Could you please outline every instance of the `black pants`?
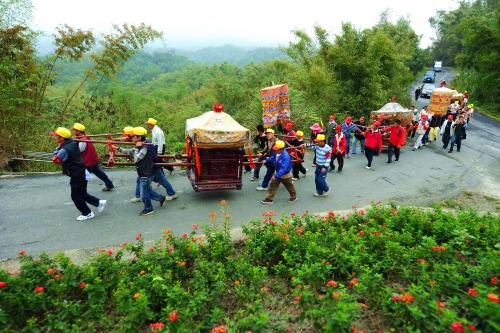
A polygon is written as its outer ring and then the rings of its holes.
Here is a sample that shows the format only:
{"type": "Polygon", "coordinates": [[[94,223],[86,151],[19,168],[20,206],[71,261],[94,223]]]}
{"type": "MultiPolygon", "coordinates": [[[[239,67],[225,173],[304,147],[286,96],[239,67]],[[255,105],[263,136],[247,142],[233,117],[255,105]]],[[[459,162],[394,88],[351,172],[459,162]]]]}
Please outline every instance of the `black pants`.
{"type": "Polygon", "coordinates": [[[335,165],[334,163],[336,159],[338,162],[338,172],[341,172],[343,168],[344,162],[344,154],[340,153],[336,153],[338,154],[333,155],[331,159],[331,163],[330,164],[331,170],[335,170],[335,165]]]}
{"type": "Polygon", "coordinates": [[[392,156],[394,152],[395,157],[395,161],[397,161],[399,160],[400,152],[400,148],[398,148],[391,143],[389,143],[388,150],[388,162],[392,162],[392,156]]]}
{"type": "Polygon", "coordinates": [[[99,204],[99,199],[87,193],[87,180],[83,177],[72,177],[70,180],[71,195],[71,199],[72,199],[76,207],[83,215],[87,215],[91,213],[91,211],[87,205],[87,203],[97,207],[99,204]]]}
{"type": "Polygon", "coordinates": [[[365,156],[367,160],[368,164],[366,165],[369,167],[371,167],[372,162],[374,154],[375,154],[375,149],[369,148],[365,146],[365,156]]]}
{"type": "Polygon", "coordinates": [[[449,133],[444,133],[442,137],[443,147],[444,148],[446,149],[447,148],[450,141],[451,137],[449,133]]]}
{"type": "Polygon", "coordinates": [[[462,137],[460,134],[455,134],[452,139],[451,141],[450,152],[453,151],[454,144],[456,143],[457,147],[457,151],[460,151],[461,147],[461,143],[462,137]]]}
{"type": "Polygon", "coordinates": [[[306,174],[306,170],[302,164],[303,163],[294,163],[293,166],[293,178],[299,178],[299,172],[303,174],[304,175],[306,174]]]}
{"type": "MultiPolygon", "coordinates": [[[[245,164],[244,167],[245,171],[248,172],[252,171],[252,170],[250,166],[250,165],[245,164]]],[[[245,162],[249,162],[249,159],[246,157],[244,157],[242,161],[245,162]]]]}

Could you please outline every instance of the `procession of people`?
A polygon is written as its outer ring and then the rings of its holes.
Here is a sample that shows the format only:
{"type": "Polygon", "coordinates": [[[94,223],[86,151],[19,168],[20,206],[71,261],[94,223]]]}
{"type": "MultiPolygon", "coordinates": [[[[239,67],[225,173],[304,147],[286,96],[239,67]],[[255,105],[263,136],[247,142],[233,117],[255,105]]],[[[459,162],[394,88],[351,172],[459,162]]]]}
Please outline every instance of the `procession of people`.
{"type": "MultiPolygon", "coordinates": [[[[452,153],[456,145],[456,151],[460,153],[462,140],[466,138],[467,125],[472,119],[474,112],[474,104],[453,102],[449,106],[447,116],[436,116],[429,112],[425,105],[420,112],[411,106],[411,124],[406,128],[402,126],[401,119],[393,119],[392,124],[387,124],[383,116],[379,115],[368,124],[363,116],[354,121],[349,115],[337,123],[337,115],[331,114],[324,129],[318,122],[310,126],[311,134],[309,140],[304,139],[304,131],[297,129],[290,120],[281,126],[282,134],[275,133],[274,129],[259,124],[253,141],[256,158],[251,168],[249,163],[245,163],[245,173],[254,172],[251,181],[259,181],[258,191],[266,191],[267,195],[261,202],[265,204],[272,204],[280,185],[282,183],[290,195],[288,202],[292,203],[299,200],[294,183],[307,175],[309,170],[304,167],[305,150],[310,148],[314,153],[313,163],[315,184],[314,197],[327,197],[331,192],[331,188],[327,181],[328,174],[335,171],[341,174],[345,165],[345,159],[358,153],[357,145],[366,158],[366,169],[372,170],[373,158],[382,153],[384,137],[387,142],[387,165],[399,161],[402,148],[408,139],[414,139],[412,150],[416,151],[437,140],[440,135],[442,139],[443,148],[452,153]],[[260,183],[260,172],[263,165],[267,171],[260,183]]],[[[139,215],[145,216],[154,213],[152,201],[158,201],[160,208],[167,201],[176,199],[177,195],[167,178],[162,166],[157,165],[162,162],[160,156],[165,153],[165,136],[156,119],[150,117],[145,123],[151,132],[143,126],[123,128],[121,141],[133,145],[133,148],[111,147],[134,162],[137,172],[134,195],[130,202],[142,202],[144,206],[139,215]],[[154,182],[165,189],[165,194],[158,193],[150,186],[154,182]]],[[[51,133],[56,139],[58,146],[53,155],[53,162],[62,166],[63,174],[70,177],[71,197],[76,207],[82,213],[75,219],[82,221],[92,219],[96,216],[87,204],[97,207],[97,212],[102,212],[106,206],[107,202],[87,193],[87,183],[93,174],[105,183],[103,191],[109,192],[115,190],[115,185],[100,166],[98,154],[91,137],[86,134],[86,127],[80,123],[74,123],[70,130],[61,126],[51,133]]]]}

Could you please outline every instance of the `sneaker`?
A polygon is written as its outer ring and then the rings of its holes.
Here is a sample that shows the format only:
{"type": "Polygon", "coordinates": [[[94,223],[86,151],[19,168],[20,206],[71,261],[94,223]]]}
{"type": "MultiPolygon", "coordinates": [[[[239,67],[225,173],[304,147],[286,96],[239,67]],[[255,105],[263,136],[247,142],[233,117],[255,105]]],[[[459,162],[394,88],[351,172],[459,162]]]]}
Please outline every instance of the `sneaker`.
{"type": "Polygon", "coordinates": [[[292,181],[296,181],[300,179],[298,178],[294,178],[293,176],[292,181]]]}
{"type": "Polygon", "coordinates": [[[330,194],[330,190],[329,190],[325,192],[324,192],[322,196],[325,197],[329,195],[330,194]]]}
{"type": "Polygon", "coordinates": [[[369,170],[370,169],[372,168],[368,166],[364,167],[369,170]]]}
{"type": "Polygon", "coordinates": [[[386,164],[392,164],[392,161],[387,161],[386,164]]]}
{"type": "Polygon", "coordinates": [[[412,151],[416,151],[416,148],[412,148],[412,151]]]}
{"type": "Polygon", "coordinates": [[[342,169],[340,169],[336,172],[339,173],[343,172],[342,171],[342,169]]]}
{"type": "Polygon", "coordinates": [[[290,198],[288,199],[288,203],[292,203],[297,201],[299,199],[296,197],[294,198],[290,198]]]}
{"type": "Polygon", "coordinates": [[[255,189],[258,191],[267,191],[268,189],[261,186],[260,186],[255,189]]]}
{"type": "Polygon", "coordinates": [[[260,179],[257,177],[253,177],[252,176],[251,181],[257,181],[260,179]]]}
{"type": "Polygon", "coordinates": [[[249,171],[244,171],[243,174],[248,174],[252,172],[251,170],[247,170],[249,171]]]}
{"type": "Polygon", "coordinates": [[[304,172],[303,177],[306,177],[307,174],[309,170],[310,169],[306,169],[305,174],[304,172]]]}
{"type": "Polygon", "coordinates": [[[398,162],[400,160],[396,159],[395,158],[395,162],[398,162]]]}
{"type": "Polygon", "coordinates": [[[354,155],[358,153],[357,152],[353,152],[350,154],[354,155]]]}
{"type": "Polygon", "coordinates": [[[114,187],[108,188],[106,187],[101,190],[105,192],[113,191],[114,189],[114,187]]]}
{"type": "Polygon", "coordinates": [[[167,197],[162,197],[164,198],[159,201],[160,206],[161,208],[164,204],[167,197]]]}
{"type": "Polygon", "coordinates": [[[134,203],[140,202],[143,200],[139,197],[135,197],[131,199],[130,198],[129,202],[134,203]]]}
{"type": "Polygon", "coordinates": [[[154,213],[154,210],[150,209],[152,210],[147,210],[145,209],[141,211],[139,215],[142,216],[146,216],[154,213]]]}
{"type": "Polygon", "coordinates": [[[449,149],[448,153],[452,153],[454,151],[450,150],[449,149]]]}
{"type": "Polygon", "coordinates": [[[316,167],[317,165],[316,164],[312,164],[312,167],[316,167]]]}
{"type": "Polygon", "coordinates": [[[177,194],[173,194],[175,195],[168,196],[167,195],[165,200],[167,201],[171,201],[176,199],[177,198],[177,194]]]}
{"type": "Polygon", "coordinates": [[[99,200],[99,203],[98,208],[97,208],[99,213],[101,213],[104,209],[107,203],[107,200],[99,200]]]}
{"type": "Polygon", "coordinates": [[[260,202],[263,204],[273,204],[273,201],[271,200],[265,199],[260,202]]]}
{"type": "Polygon", "coordinates": [[[316,192],[312,195],[315,197],[319,197],[323,196],[323,195],[316,192]]]}
{"type": "Polygon", "coordinates": [[[76,218],[77,221],[83,221],[95,218],[95,216],[93,212],[92,211],[87,215],[81,215],[76,218]]]}

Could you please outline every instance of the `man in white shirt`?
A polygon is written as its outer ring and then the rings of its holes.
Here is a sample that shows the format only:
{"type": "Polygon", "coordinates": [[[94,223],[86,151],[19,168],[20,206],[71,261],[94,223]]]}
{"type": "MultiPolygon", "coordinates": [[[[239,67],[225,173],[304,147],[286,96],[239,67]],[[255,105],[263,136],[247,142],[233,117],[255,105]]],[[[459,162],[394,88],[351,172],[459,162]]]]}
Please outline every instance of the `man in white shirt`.
{"type": "Polygon", "coordinates": [[[160,154],[164,154],[165,150],[165,138],[164,133],[161,128],[157,125],[157,120],[153,118],[149,118],[146,122],[146,123],[151,130],[152,136],[152,142],[157,148],[157,153],[160,154]]]}

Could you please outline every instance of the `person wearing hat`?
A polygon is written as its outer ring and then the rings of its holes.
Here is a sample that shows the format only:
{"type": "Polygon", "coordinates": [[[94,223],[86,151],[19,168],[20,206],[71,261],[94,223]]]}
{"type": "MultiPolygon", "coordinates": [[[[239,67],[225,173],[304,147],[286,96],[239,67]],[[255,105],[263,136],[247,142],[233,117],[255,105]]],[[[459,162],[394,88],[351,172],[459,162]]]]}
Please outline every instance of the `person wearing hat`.
{"type": "Polygon", "coordinates": [[[152,189],[151,184],[155,176],[154,162],[155,154],[157,150],[156,146],[148,143],[146,141],[147,130],[142,127],[135,127],[133,131],[134,137],[133,142],[135,142],[135,147],[130,149],[126,149],[119,147],[119,151],[132,157],[134,162],[135,163],[140,185],[140,192],[142,200],[144,204],[144,208],[140,213],[141,216],[145,216],[154,213],[154,211],[151,200],[155,200],[160,202],[160,207],[164,204],[166,197],[157,193],[152,189]]]}
{"type": "Polygon", "coordinates": [[[338,169],[338,173],[341,173],[343,168],[344,162],[344,156],[346,152],[346,137],[342,130],[342,126],[338,125],[336,128],[336,133],[334,137],[333,150],[332,149],[333,156],[332,156],[330,165],[333,172],[335,169],[334,161],[337,160],[339,165],[338,169]]]}
{"type": "Polygon", "coordinates": [[[304,134],[303,131],[296,131],[296,137],[291,143],[292,146],[296,148],[294,150],[297,161],[292,162],[292,172],[293,176],[292,180],[296,181],[300,179],[299,174],[301,172],[305,178],[307,171],[302,164],[302,162],[304,159],[305,150],[304,147],[304,142],[303,138],[304,134]]]}
{"type": "Polygon", "coordinates": [[[157,154],[164,154],[165,150],[165,138],[164,133],[161,128],[157,125],[157,120],[153,118],[149,118],[145,123],[151,130],[152,139],[152,143],[157,147],[157,154]]]}
{"type": "MultiPolygon", "coordinates": [[[[310,125],[311,133],[311,137],[310,135],[311,142],[315,142],[317,135],[325,133],[321,127],[318,123],[314,123],[311,127],[310,125]]],[[[314,154],[313,163],[312,167],[316,167],[316,151],[314,154]]]]}
{"type": "Polygon", "coordinates": [[[360,143],[361,153],[364,153],[364,150],[365,138],[363,134],[362,130],[366,128],[365,116],[361,116],[358,121],[354,121],[354,124],[360,129],[354,135],[354,137],[352,143],[352,154],[357,154],[356,150],[357,142],[359,142],[360,143]]]}
{"type": "Polygon", "coordinates": [[[365,133],[365,156],[367,160],[367,164],[366,169],[371,169],[372,162],[373,160],[373,156],[381,152],[382,148],[382,136],[379,130],[380,122],[375,121],[369,129],[365,133]]]}
{"type": "Polygon", "coordinates": [[[88,207],[87,203],[97,207],[98,211],[102,212],[106,205],[107,201],[98,199],[87,192],[87,188],[86,169],[77,143],[71,139],[71,131],[63,127],[59,127],[50,134],[55,137],[58,146],[53,155],[53,163],[62,165],[62,173],[70,177],[71,198],[77,208],[82,214],[75,219],[78,221],[92,220],[95,216],[92,210],[88,207]]]}
{"type": "Polygon", "coordinates": [[[392,155],[395,154],[395,162],[399,161],[400,153],[400,149],[403,145],[405,140],[406,135],[405,130],[401,125],[401,120],[396,118],[394,126],[385,127],[385,132],[390,134],[389,138],[388,155],[388,159],[387,164],[392,164],[392,155]]]}
{"type": "Polygon", "coordinates": [[[288,122],[284,127],[284,135],[283,137],[285,142],[290,143],[295,139],[296,132],[293,129],[293,124],[290,122],[288,122]]]}
{"type": "Polygon", "coordinates": [[[335,115],[330,115],[329,118],[328,122],[326,126],[326,130],[327,144],[331,146],[333,146],[334,134],[335,136],[337,124],[335,120],[335,115]]]}
{"type": "Polygon", "coordinates": [[[455,120],[457,116],[459,111],[460,111],[460,106],[459,101],[454,101],[454,102],[450,104],[448,108],[449,110],[449,114],[451,114],[452,115],[454,120],[455,120]]]}
{"type": "Polygon", "coordinates": [[[453,121],[453,117],[450,113],[450,115],[448,115],[446,120],[443,123],[440,128],[439,133],[442,137],[443,146],[443,150],[447,148],[451,138],[453,134],[454,123],[453,121]]]}
{"type": "Polygon", "coordinates": [[[318,134],[315,141],[317,145],[313,146],[316,153],[316,160],[315,181],[316,191],[313,195],[317,197],[323,197],[329,195],[330,190],[328,184],[326,183],[326,179],[330,164],[331,160],[331,154],[332,148],[326,144],[326,139],[324,134],[318,134]]]}
{"type": "Polygon", "coordinates": [[[279,139],[272,148],[275,154],[263,161],[266,165],[269,163],[274,165],[275,172],[273,174],[269,186],[268,193],[265,199],[260,202],[263,204],[273,204],[273,199],[276,194],[280,184],[283,184],[289,193],[290,197],[287,202],[291,203],[297,201],[297,195],[292,180],[292,166],[291,157],[285,149],[285,142],[279,139]]]}
{"type": "MultiPolygon", "coordinates": [[[[260,124],[256,126],[257,133],[254,139],[254,143],[256,147],[256,154],[259,155],[259,154],[263,155],[267,150],[267,140],[268,142],[266,131],[263,125],[261,124],[260,124]]],[[[258,163],[255,165],[253,177],[252,176],[251,181],[257,181],[259,178],[260,169],[262,165],[260,164],[262,163],[258,163]]],[[[258,162],[262,162],[264,158],[264,157],[260,156],[258,159],[258,162]]]]}
{"type": "Polygon", "coordinates": [[[474,103],[473,105],[472,103],[467,105],[467,109],[465,114],[467,123],[469,123],[473,116],[475,110],[474,107],[474,103]]]}
{"type": "MultiPolygon", "coordinates": [[[[267,140],[266,147],[263,153],[258,154],[258,162],[264,162],[267,158],[271,157],[276,153],[273,149],[276,142],[276,139],[274,134],[274,130],[270,128],[266,129],[266,134],[267,140]]],[[[260,166],[255,169],[254,174],[254,178],[251,180],[258,180],[258,175],[259,175],[257,170],[260,170],[261,165],[265,164],[266,168],[266,173],[262,182],[261,185],[256,188],[259,191],[267,191],[268,189],[269,183],[275,170],[274,165],[272,161],[266,163],[259,163],[260,166]]]]}
{"type": "Polygon", "coordinates": [[[351,133],[360,131],[360,130],[352,121],[352,117],[347,117],[343,123],[342,124],[342,131],[345,135],[346,139],[346,157],[349,158],[350,156],[350,145],[351,133]]]}
{"type": "Polygon", "coordinates": [[[463,94],[464,99],[464,103],[467,104],[468,102],[468,98],[469,100],[470,95],[468,91],[464,91],[463,94]]]}
{"type": "Polygon", "coordinates": [[[427,114],[422,114],[421,117],[420,121],[413,127],[416,128],[416,133],[418,136],[415,142],[415,144],[412,150],[413,151],[414,151],[421,148],[423,144],[422,145],[422,140],[427,131],[429,127],[428,116],[427,114]]]}
{"type": "Polygon", "coordinates": [[[88,141],[89,142],[78,142],[78,144],[86,169],[104,182],[105,186],[102,190],[105,191],[111,191],[115,188],[112,182],[106,174],[101,168],[99,164],[99,158],[95,148],[89,137],[85,133],[85,126],[80,123],[75,123],[72,128],[73,135],[76,139],[88,141]]]}
{"type": "Polygon", "coordinates": [[[461,141],[465,138],[467,125],[465,121],[465,117],[461,115],[455,121],[453,125],[453,134],[451,140],[451,145],[449,151],[447,152],[452,154],[455,143],[457,144],[457,152],[460,152],[461,146],[461,141]]]}

